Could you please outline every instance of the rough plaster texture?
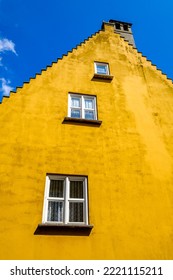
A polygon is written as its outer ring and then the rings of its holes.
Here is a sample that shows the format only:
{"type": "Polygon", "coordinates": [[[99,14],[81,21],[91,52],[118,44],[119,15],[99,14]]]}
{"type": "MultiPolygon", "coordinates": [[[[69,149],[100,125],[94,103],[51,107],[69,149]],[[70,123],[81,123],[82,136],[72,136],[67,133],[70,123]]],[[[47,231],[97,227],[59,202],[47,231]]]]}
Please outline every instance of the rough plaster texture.
{"type": "Polygon", "coordinates": [[[27,84],[20,88],[0,105],[0,178],[0,259],[173,259],[173,180],[172,176],[173,164],[173,86],[171,81],[131,46],[116,34],[111,26],[105,24],[105,30],[99,32],[80,46],[38,75],[27,84]],[[89,236],[66,236],[34,235],[37,225],[41,223],[46,173],[71,174],[88,175],[89,193],[89,218],[94,227],[89,236]],[[62,124],[63,120],[67,115],[68,92],[97,95],[98,119],[103,122],[99,128],[88,125],[62,124]],[[103,80],[93,81],[94,67],[94,61],[108,62],[110,66],[110,72],[114,77],[112,81],[107,82],[103,80]]]}

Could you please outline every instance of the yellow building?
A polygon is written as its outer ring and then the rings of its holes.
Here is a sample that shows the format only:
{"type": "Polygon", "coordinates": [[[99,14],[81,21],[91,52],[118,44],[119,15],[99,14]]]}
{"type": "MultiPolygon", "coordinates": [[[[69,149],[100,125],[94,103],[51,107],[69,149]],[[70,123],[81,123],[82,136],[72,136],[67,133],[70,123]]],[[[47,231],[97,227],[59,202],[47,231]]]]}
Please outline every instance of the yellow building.
{"type": "Polygon", "coordinates": [[[9,99],[4,98],[0,108],[0,125],[1,129],[0,146],[0,213],[0,259],[173,259],[173,83],[136,49],[131,30],[131,24],[112,20],[102,24],[102,29],[35,77],[11,94],[9,99]]]}

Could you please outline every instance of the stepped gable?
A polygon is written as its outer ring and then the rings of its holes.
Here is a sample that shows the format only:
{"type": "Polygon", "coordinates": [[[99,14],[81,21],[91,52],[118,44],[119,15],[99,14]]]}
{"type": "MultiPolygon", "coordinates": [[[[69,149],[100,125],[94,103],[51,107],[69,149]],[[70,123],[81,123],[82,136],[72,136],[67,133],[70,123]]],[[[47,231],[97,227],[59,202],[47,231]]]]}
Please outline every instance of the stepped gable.
{"type": "Polygon", "coordinates": [[[134,40],[131,28],[132,24],[126,22],[114,20],[110,19],[108,23],[104,21],[102,23],[101,29],[91,35],[86,39],[67,52],[67,53],[62,55],[62,57],[57,58],[57,60],[52,62],[51,64],[46,66],[46,67],[41,69],[40,73],[36,73],[34,77],[30,77],[28,81],[23,82],[23,86],[18,86],[17,85],[16,90],[10,92],[9,96],[3,96],[2,101],[1,99],[0,104],[3,103],[3,98],[7,98],[7,100],[10,96],[10,95],[18,93],[24,86],[32,82],[32,80],[35,80],[38,76],[42,75],[45,71],[49,70],[52,66],[60,61],[61,61],[70,54],[71,54],[80,47],[88,42],[93,38],[106,30],[106,26],[112,26],[114,30],[115,33],[125,42],[126,42],[129,47],[130,48],[136,51],[137,54],[141,56],[141,57],[145,62],[149,62],[152,67],[160,74],[161,74],[164,79],[172,84],[173,84],[173,80],[166,75],[166,73],[163,73],[161,69],[158,68],[156,64],[153,64],[151,60],[150,60],[141,52],[137,50],[134,40]],[[120,26],[122,30],[122,28],[128,29],[128,32],[125,31],[124,33],[119,30],[120,26]],[[125,33],[130,33],[130,38],[129,40],[128,34],[125,33]]]}
{"type": "MultiPolygon", "coordinates": [[[[61,61],[70,54],[74,52],[73,51],[78,49],[78,48],[84,44],[85,44],[91,39],[102,31],[103,30],[100,30],[96,32],[91,35],[86,39],[85,39],[73,48],[71,50],[67,51],[67,53],[66,54],[62,54],[62,57],[57,58],[57,60],[52,62],[51,64],[46,66],[46,67],[41,69],[40,73],[36,73],[34,77],[30,77],[28,81],[23,82],[23,85],[21,86],[17,86],[16,89],[17,90],[11,91],[9,96],[4,96],[3,98],[9,98],[11,94],[15,94],[20,90],[27,84],[28,84],[33,80],[37,78],[37,76],[43,75],[41,74],[46,71],[52,67],[54,63],[55,64],[59,62],[60,61],[61,61]]],[[[0,105],[3,101],[3,99],[2,98],[2,101],[0,101],[0,105]]]]}

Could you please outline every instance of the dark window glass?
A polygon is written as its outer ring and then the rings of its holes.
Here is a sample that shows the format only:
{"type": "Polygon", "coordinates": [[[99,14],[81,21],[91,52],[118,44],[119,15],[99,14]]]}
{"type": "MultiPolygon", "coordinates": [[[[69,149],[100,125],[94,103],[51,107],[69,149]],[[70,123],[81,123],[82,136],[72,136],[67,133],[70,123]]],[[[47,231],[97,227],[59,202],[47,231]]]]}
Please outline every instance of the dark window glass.
{"type": "Polygon", "coordinates": [[[50,185],[49,193],[49,197],[63,197],[63,182],[65,181],[61,180],[51,180],[50,185]]]}
{"type": "Polygon", "coordinates": [[[70,181],[70,198],[82,198],[84,197],[83,190],[83,181],[70,181]]]}
{"type": "Polygon", "coordinates": [[[70,201],[69,206],[69,222],[83,222],[83,203],[71,203],[70,201]]]}
{"type": "Polygon", "coordinates": [[[59,202],[49,201],[48,204],[48,213],[47,220],[49,221],[62,222],[63,220],[63,202],[59,202]]]}

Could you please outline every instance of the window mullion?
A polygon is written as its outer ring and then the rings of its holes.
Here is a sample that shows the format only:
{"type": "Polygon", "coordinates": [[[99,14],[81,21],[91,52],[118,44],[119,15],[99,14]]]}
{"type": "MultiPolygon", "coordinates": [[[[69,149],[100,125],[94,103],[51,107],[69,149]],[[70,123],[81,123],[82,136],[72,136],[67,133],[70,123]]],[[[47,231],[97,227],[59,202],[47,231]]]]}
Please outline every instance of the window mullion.
{"type": "Polygon", "coordinates": [[[47,197],[48,202],[49,201],[53,201],[57,202],[61,201],[59,202],[63,201],[64,203],[64,198],[61,198],[57,197],[59,198],[55,197],[47,197]]]}
{"type": "Polygon", "coordinates": [[[84,111],[85,113],[85,108],[84,97],[82,95],[81,99],[82,98],[81,110],[82,114],[82,118],[85,118],[84,111]]]}
{"type": "Polygon", "coordinates": [[[83,198],[69,198],[69,200],[67,201],[72,202],[84,202],[86,200],[83,198]]]}
{"type": "Polygon", "coordinates": [[[64,223],[67,224],[69,220],[69,179],[70,178],[66,177],[65,182],[65,191],[64,206],[64,223]]]}

